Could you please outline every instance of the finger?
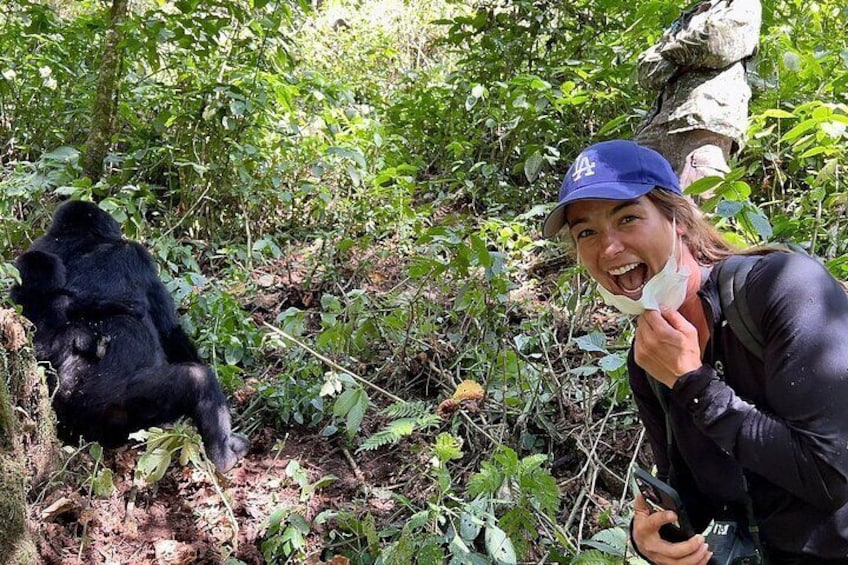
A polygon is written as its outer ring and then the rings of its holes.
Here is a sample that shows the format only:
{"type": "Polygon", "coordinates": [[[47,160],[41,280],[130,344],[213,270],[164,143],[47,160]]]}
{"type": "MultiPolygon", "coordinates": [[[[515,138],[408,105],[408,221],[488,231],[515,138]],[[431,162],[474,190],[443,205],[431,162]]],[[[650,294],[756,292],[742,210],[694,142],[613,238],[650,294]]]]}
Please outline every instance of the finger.
{"type": "Polygon", "coordinates": [[[651,509],[643,495],[640,493],[635,496],[634,502],[634,512],[638,512],[647,515],[651,514],[651,509]]]}
{"type": "Polygon", "coordinates": [[[675,543],[670,543],[663,551],[664,555],[675,559],[675,563],[690,563],[693,565],[699,564],[709,552],[709,548],[706,543],[703,535],[696,535],[691,538],[683,542],[675,543]]]}
{"type": "Polygon", "coordinates": [[[680,332],[687,333],[694,329],[694,326],[687,320],[676,310],[669,310],[662,310],[660,313],[662,317],[671,327],[680,332]]]}
{"type": "Polygon", "coordinates": [[[662,323],[662,316],[660,312],[653,310],[646,310],[638,317],[637,322],[637,326],[645,326],[649,328],[652,328],[658,324],[662,323]]]}

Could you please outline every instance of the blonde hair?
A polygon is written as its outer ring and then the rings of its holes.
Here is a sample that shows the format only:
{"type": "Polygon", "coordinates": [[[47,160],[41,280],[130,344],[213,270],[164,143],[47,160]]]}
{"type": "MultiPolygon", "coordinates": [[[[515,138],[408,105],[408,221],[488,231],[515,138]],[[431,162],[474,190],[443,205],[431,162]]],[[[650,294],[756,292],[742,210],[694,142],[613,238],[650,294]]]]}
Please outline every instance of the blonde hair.
{"type": "Polygon", "coordinates": [[[689,198],[660,188],[656,188],[645,194],[669,221],[676,221],[678,225],[684,227],[685,231],[683,239],[697,261],[703,265],[712,265],[731,255],[739,254],[741,250],[729,243],[707,219],[689,198]]]}

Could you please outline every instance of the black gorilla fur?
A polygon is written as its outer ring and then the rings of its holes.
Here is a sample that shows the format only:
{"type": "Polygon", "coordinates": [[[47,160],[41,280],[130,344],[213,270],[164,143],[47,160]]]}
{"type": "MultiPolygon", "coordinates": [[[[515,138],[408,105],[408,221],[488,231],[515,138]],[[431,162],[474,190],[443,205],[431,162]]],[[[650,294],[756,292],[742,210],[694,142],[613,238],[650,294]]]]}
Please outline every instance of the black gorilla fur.
{"type": "Polygon", "coordinates": [[[59,378],[48,381],[54,391],[53,403],[63,439],[74,441],[80,436],[113,447],[126,442],[130,432],[190,415],[201,434],[207,454],[220,472],[228,471],[248,450],[249,441],[231,431],[230,417],[225,398],[211,369],[200,363],[197,351],[180,325],[173,301],[157,274],[155,263],[145,248],[136,242],[124,240],[118,223],[110,215],[90,202],[70,201],[57,208],[50,229],[17,260],[22,282],[12,289],[12,299],[23,307],[23,312],[36,326],[35,345],[38,359],[51,362],[59,378]]]}

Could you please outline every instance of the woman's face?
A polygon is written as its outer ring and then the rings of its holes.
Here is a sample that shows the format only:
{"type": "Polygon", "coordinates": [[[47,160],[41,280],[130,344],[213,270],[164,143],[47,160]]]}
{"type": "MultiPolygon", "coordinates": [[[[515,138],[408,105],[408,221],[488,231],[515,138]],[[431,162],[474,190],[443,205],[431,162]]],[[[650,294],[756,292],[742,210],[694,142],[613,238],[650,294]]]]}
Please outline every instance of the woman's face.
{"type": "Polygon", "coordinates": [[[593,199],[580,200],[567,205],[566,218],[570,233],[576,244],[578,257],[593,278],[612,293],[623,295],[635,300],[640,298],[645,283],[663,268],[670,257],[674,239],[672,222],[666,218],[649,198],[643,196],[635,200],[626,201],[593,199]]]}

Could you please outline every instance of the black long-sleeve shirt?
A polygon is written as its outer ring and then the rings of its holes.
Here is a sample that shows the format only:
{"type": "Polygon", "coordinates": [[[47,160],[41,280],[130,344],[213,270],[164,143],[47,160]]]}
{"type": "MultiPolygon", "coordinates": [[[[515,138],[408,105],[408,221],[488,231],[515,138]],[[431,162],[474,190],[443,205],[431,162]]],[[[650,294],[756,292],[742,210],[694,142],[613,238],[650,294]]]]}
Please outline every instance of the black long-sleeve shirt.
{"type": "Polygon", "coordinates": [[[781,551],[827,558],[848,558],[848,295],[817,261],[802,254],[776,252],[764,256],[749,273],[746,285],[750,312],[766,341],[762,361],[746,349],[722,318],[715,269],[699,291],[713,330],[700,368],[681,377],[667,395],[675,447],[668,452],[664,412],[645,372],[629,356],[630,383],[654,453],[660,477],[669,479],[680,493],[689,514],[700,528],[714,517],[744,519],[744,476],[764,543],[781,551]]]}

